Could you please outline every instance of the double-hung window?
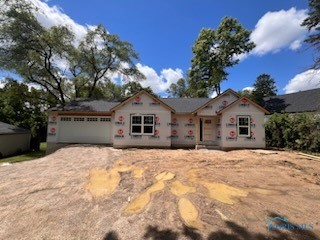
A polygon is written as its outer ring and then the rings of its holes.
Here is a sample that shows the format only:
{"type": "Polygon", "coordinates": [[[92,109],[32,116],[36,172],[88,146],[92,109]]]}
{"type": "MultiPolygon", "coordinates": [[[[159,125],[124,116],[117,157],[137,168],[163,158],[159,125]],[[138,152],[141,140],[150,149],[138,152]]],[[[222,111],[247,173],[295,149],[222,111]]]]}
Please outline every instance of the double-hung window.
{"type": "Polygon", "coordinates": [[[237,120],[238,134],[239,137],[250,137],[250,116],[238,116],[237,120]]]}
{"type": "Polygon", "coordinates": [[[134,135],[154,135],[154,115],[131,115],[131,134],[134,135]]]}

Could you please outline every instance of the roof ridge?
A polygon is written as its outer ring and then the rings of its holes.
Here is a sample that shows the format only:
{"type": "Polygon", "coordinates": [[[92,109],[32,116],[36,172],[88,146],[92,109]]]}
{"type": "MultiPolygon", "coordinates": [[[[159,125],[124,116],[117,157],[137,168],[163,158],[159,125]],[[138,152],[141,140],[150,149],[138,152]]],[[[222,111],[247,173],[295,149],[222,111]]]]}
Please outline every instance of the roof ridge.
{"type": "Polygon", "coordinates": [[[295,94],[302,93],[310,91],[315,91],[316,90],[320,91],[320,88],[313,88],[315,89],[311,89],[300,91],[295,92],[291,93],[281,94],[282,95],[268,96],[264,98],[271,98],[275,97],[284,96],[295,94]]]}

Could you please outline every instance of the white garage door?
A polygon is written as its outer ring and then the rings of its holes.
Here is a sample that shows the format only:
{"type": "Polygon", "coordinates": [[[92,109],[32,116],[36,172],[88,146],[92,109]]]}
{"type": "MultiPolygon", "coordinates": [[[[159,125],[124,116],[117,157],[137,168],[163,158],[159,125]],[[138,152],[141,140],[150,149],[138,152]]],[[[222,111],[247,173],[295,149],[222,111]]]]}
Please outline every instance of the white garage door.
{"type": "Polygon", "coordinates": [[[59,130],[58,141],[62,143],[102,143],[106,144],[111,143],[111,117],[99,117],[85,116],[81,117],[67,116],[60,116],[59,119],[59,130]]]}

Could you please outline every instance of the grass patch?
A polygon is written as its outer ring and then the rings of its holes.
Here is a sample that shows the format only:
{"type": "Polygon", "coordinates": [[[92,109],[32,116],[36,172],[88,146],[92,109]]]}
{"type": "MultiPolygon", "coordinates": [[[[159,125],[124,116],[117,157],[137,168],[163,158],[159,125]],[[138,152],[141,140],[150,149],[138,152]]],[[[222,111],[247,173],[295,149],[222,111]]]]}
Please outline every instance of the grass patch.
{"type": "Polygon", "coordinates": [[[33,152],[29,152],[16,156],[14,156],[6,158],[0,159],[0,163],[8,162],[11,163],[26,161],[37,159],[42,157],[45,156],[46,148],[47,148],[47,144],[46,142],[42,142],[40,145],[40,150],[38,151],[33,152]]]}

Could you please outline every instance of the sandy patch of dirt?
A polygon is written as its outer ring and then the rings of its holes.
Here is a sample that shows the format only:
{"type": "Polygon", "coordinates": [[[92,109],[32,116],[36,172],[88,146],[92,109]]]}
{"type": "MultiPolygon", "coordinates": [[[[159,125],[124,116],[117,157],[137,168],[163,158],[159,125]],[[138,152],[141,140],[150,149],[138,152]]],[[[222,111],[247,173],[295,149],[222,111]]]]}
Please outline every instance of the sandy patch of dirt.
{"type": "Polygon", "coordinates": [[[151,194],[152,194],[163,189],[164,189],[165,185],[163,181],[159,181],[155,183],[144,192],[142,193],[138,196],[130,203],[129,203],[125,209],[125,212],[128,213],[132,214],[141,212],[151,200],[151,194]]]}
{"type": "Polygon", "coordinates": [[[164,189],[165,185],[164,181],[170,180],[174,178],[175,176],[173,173],[169,172],[163,172],[159,174],[154,178],[158,181],[155,183],[144,192],[137,197],[125,208],[125,212],[128,213],[132,214],[141,212],[146,206],[150,202],[152,194],[161,190],[164,189]]]}
{"type": "Polygon", "coordinates": [[[0,167],[0,239],[168,239],[172,240],[185,239],[209,240],[216,239],[319,239],[320,234],[319,211],[320,201],[320,162],[305,159],[293,152],[257,150],[240,150],[228,152],[209,150],[198,151],[192,150],[165,150],[153,149],[147,150],[139,149],[117,150],[111,148],[85,145],[66,147],[42,159],[0,167]],[[268,231],[267,222],[274,216],[284,217],[294,224],[312,224],[313,229],[305,231],[268,231]]]}
{"type": "Polygon", "coordinates": [[[198,211],[191,201],[186,198],[181,198],[178,203],[179,212],[182,219],[188,227],[196,228],[201,230],[203,227],[202,223],[198,220],[199,215],[198,211]]]}
{"type": "Polygon", "coordinates": [[[193,193],[196,192],[196,188],[194,187],[189,186],[185,185],[179,181],[173,181],[170,187],[171,194],[172,193],[177,196],[181,196],[189,193],[193,193]]]}

